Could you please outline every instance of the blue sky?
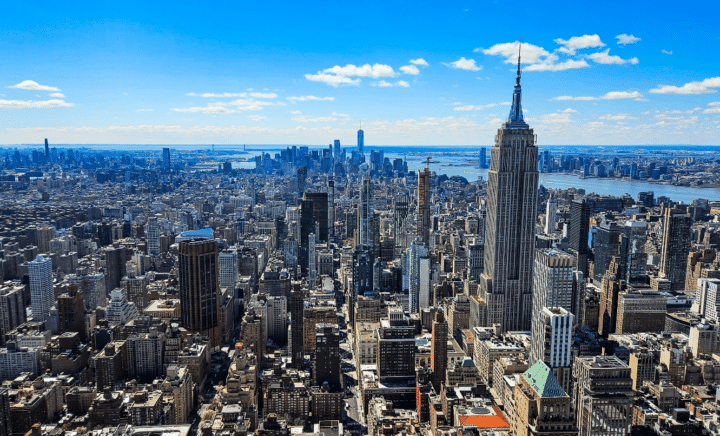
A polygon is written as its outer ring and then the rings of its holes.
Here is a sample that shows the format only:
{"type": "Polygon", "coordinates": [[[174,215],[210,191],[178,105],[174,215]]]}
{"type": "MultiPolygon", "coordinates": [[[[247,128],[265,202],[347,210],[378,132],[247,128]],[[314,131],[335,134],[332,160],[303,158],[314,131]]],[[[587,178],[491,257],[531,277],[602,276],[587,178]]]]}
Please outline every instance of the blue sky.
{"type": "Polygon", "coordinates": [[[720,8],[716,2],[553,2],[459,1],[455,2],[393,1],[365,2],[128,2],[46,2],[42,3],[2,2],[0,15],[0,144],[40,143],[46,136],[51,143],[246,144],[328,144],[339,138],[343,145],[354,145],[361,120],[367,145],[488,145],[507,114],[514,84],[517,41],[523,40],[523,109],[541,144],[718,144],[720,135],[720,31],[716,21],[720,8]]]}

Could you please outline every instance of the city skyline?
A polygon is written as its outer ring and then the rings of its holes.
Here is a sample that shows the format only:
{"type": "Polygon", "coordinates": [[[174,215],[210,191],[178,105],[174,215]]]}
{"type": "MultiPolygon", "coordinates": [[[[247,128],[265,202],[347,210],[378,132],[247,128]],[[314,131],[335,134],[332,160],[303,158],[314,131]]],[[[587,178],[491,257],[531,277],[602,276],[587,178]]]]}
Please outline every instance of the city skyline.
{"type": "Polygon", "coordinates": [[[711,16],[700,3],[651,10],[637,3],[591,11],[590,6],[519,3],[483,5],[468,2],[445,5],[385,3],[308,8],[284,2],[269,8],[262,5],[223,6],[223,14],[186,5],[153,4],[140,6],[134,3],[94,8],[46,5],[25,19],[23,5],[2,5],[3,64],[0,68],[0,112],[6,120],[2,144],[40,144],[46,136],[52,144],[291,144],[323,144],[339,138],[343,146],[355,146],[361,121],[368,145],[488,145],[510,108],[506,90],[511,83],[518,41],[523,40],[523,80],[529,90],[524,107],[528,122],[541,132],[543,144],[677,144],[714,145],[720,126],[718,44],[711,16]],[[513,26],[496,18],[513,15],[513,26]],[[593,14],[593,24],[584,24],[581,18],[593,14]]]}

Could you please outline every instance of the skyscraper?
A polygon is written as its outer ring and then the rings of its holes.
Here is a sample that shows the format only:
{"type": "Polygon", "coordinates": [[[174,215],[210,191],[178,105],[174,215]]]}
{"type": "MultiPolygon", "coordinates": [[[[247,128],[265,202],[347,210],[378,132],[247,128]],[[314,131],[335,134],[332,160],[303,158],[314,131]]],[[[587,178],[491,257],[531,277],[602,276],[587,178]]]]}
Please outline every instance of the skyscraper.
{"type": "Polygon", "coordinates": [[[209,336],[211,347],[219,347],[221,340],[221,329],[219,320],[220,302],[220,296],[218,264],[218,249],[216,240],[193,239],[186,241],[181,241],[178,250],[180,298],[181,302],[181,318],[182,326],[188,330],[209,336]]]}
{"type": "Polygon", "coordinates": [[[340,356],[340,342],[338,324],[316,324],[315,343],[315,351],[314,374],[316,386],[322,386],[326,382],[331,392],[339,391],[342,387],[341,385],[340,356]]]}
{"type": "Polygon", "coordinates": [[[570,206],[570,229],[568,250],[577,258],[578,270],[582,272],[587,278],[588,272],[588,255],[589,249],[588,244],[590,209],[585,197],[573,199],[570,206]]]}
{"type": "Polygon", "coordinates": [[[537,209],[538,185],[537,159],[538,153],[534,131],[524,122],[521,104],[521,73],[519,56],[517,75],[509,117],[495,137],[496,142],[491,151],[491,165],[488,175],[488,185],[485,256],[484,265],[485,270],[480,279],[480,296],[486,301],[489,326],[498,323],[503,331],[515,330],[529,331],[531,316],[532,296],[532,278],[535,237],[534,233],[537,209]]]}
{"type": "Polygon", "coordinates": [[[431,183],[429,165],[430,159],[428,156],[427,161],[427,165],[425,169],[420,171],[418,177],[418,206],[417,227],[418,235],[422,240],[426,247],[429,247],[430,221],[430,191],[431,183]]]}
{"type": "Polygon", "coordinates": [[[50,310],[55,301],[53,286],[52,267],[51,259],[42,255],[38,255],[35,261],[28,262],[28,270],[31,300],[32,315],[34,321],[46,321],[48,317],[50,310]]]}
{"type": "Polygon", "coordinates": [[[660,276],[668,279],[671,283],[671,291],[684,290],[686,273],[687,259],[690,248],[692,219],[690,215],[681,210],[669,208],[665,210],[663,225],[663,232],[662,251],[659,268],[660,276]]]}
{"type": "Polygon", "coordinates": [[[573,328],[575,321],[573,314],[561,307],[543,307],[535,316],[533,328],[534,333],[532,337],[531,358],[531,363],[542,361],[547,365],[566,391],[571,389],[571,346],[573,342],[573,328]]]}
{"type": "Polygon", "coordinates": [[[407,270],[406,274],[407,278],[409,293],[409,311],[412,313],[419,313],[421,309],[430,306],[430,292],[431,262],[428,251],[420,239],[416,238],[412,245],[407,250],[406,259],[407,270]]]}
{"type": "Polygon", "coordinates": [[[151,217],[148,219],[147,232],[147,248],[149,256],[158,256],[160,253],[160,233],[158,225],[157,217],[151,217]]]}
{"type": "Polygon", "coordinates": [[[167,172],[170,172],[171,167],[170,156],[170,149],[168,148],[163,148],[163,170],[167,172]]]}
{"type": "Polygon", "coordinates": [[[481,170],[487,168],[487,165],[486,148],[481,146],[479,154],[478,166],[481,170]]]}
{"type": "Polygon", "coordinates": [[[328,198],[329,196],[327,192],[312,192],[314,193],[305,192],[303,195],[303,200],[311,201],[315,221],[317,222],[319,232],[316,236],[318,241],[322,241],[326,242],[328,239],[329,212],[328,208],[329,204],[328,198]]]}
{"type": "Polygon", "coordinates": [[[338,139],[334,140],[334,154],[335,160],[338,160],[340,158],[341,150],[341,146],[340,141],[341,140],[338,139]]]}
{"type": "Polygon", "coordinates": [[[290,298],[291,327],[290,332],[290,346],[291,352],[292,366],[296,368],[302,368],[304,356],[304,335],[303,331],[304,325],[303,313],[304,307],[304,295],[299,282],[294,282],[290,298]]]}
{"type": "Polygon", "coordinates": [[[368,249],[372,250],[374,243],[374,195],[374,187],[370,177],[363,177],[360,191],[360,204],[358,210],[358,238],[357,245],[361,245],[368,249]]]}
{"type": "Polygon", "coordinates": [[[335,188],[333,180],[328,180],[327,185],[328,185],[327,190],[328,190],[327,195],[328,206],[327,204],[328,218],[327,223],[328,238],[334,236],[335,230],[335,188]]]}
{"type": "Polygon", "coordinates": [[[44,142],[45,152],[45,156],[46,162],[49,162],[50,158],[50,156],[48,140],[46,137],[44,142]]]}
{"type": "Polygon", "coordinates": [[[550,235],[554,233],[556,228],[555,226],[557,207],[557,200],[551,198],[547,200],[546,206],[545,221],[544,232],[546,235],[550,235]]]}
{"type": "Polygon", "coordinates": [[[445,380],[447,368],[447,353],[448,331],[448,324],[442,311],[438,311],[435,315],[435,319],[432,322],[432,337],[431,344],[430,365],[433,371],[432,378],[432,383],[436,392],[439,392],[445,380]]]}
{"type": "Polygon", "coordinates": [[[357,142],[358,152],[362,155],[364,152],[364,131],[360,128],[357,133],[357,142]]]}

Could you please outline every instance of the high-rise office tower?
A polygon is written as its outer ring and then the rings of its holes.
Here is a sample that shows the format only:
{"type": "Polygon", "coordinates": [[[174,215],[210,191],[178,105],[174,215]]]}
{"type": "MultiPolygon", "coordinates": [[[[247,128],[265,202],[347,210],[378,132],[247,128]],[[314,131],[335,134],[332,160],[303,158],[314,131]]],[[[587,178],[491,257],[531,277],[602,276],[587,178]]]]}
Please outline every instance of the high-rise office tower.
{"type": "Polygon", "coordinates": [[[615,222],[605,221],[595,228],[592,243],[594,249],[593,276],[593,281],[597,283],[601,282],[614,256],[620,256],[621,240],[624,229],[615,222]]]}
{"type": "Polygon", "coordinates": [[[310,289],[313,290],[315,289],[317,277],[317,262],[316,245],[316,241],[315,234],[311,233],[308,238],[308,278],[310,289]]]}
{"type": "Polygon", "coordinates": [[[585,197],[573,199],[570,206],[570,229],[568,249],[577,259],[578,270],[582,272],[587,278],[588,272],[588,256],[589,250],[588,241],[589,231],[590,209],[585,197]]]}
{"type": "Polygon", "coordinates": [[[405,222],[409,209],[409,197],[406,195],[398,195],[394,197],[393,235],[395,241],[396,247],[400,247],[403,252],[406,249],[408,245],[405,229],[405,222]]]}
{"type": "Polygon", "coordinates": [[[171,168],[170,155],[170,149],[168,148],[163,148],[163,170],[167,172],[170,172],[171,168]]]}
{"type": "Polygon", "coordinates": [[[341,144],[339,139],[335,139],[337,140],[334,140],[334,154],[335,160],[338,160],[340,158],[341,150],[341,144]]]}
{"type": "Polygon", "coordinates": [[[358,210],[358,238],[357,245],[362,245],[367,249],[372,251],[374,243],[374,236],[373,232],[374,228],[374,187],[370,177],[363,177],[360,189],[360,202],[358,210]]]}
{"type": "Polygon", "coordinates": [[[146,230],[147,238],[147,248],[149,256],[158,256],[160,253],[160,233],[158,225],[157,217],[151,217],[148,219],[147,232],[146,230]]]}
{"type": "Polygon", "coordinates": [[[634,400],[634,395],[630,368],[616,356],[596,356],[592,357],[576,357],[573,366],[573,378],[574,382],[573,399],[574,407],[577,414],[577,425],[581,436],[601,435],[620,436],[629,434],[632,415],[631,407],[634,400]]]}
{"type": "Polygon", "coordinates": [[[573,333],[575,320],[573,314],[561,307],[544,307],[534,317],[533,333],[531,351],[531,364],[541,360],[547,365],[566,391],[571,390],[571,346],[573,342],[573,333]]]}
{"type": "Polygon", "coordinates": [[[544,232],[546,235],[550,235],[554,233],[556,229],[556,226],[557,200],[551,198],[547,200],[546,206],[545,221],[544,232]]]}
{"type": "Polygon", "coordinates": [[[528,331],[530,326],[532,302],[532,278],[538,191],[537,150],[534,132],[524,121],[521,105],[520,62],[519,57],[516,82],[509,117],[495,137],[496,142],[491,151],[491,165],[488,175],[488,188],[484,272],[481,277],[479,291],[487,306],[487,321],[489,325],[500,324],[501,331],[528,331]]]}
{"type": "Polygon", "coordinates": [[[428,156],[426,168],[420,171],[418,177],[418,208],[417,225],[418,237],[422,240],[426,247],[429,247],[430,223],[430,200],[431,178],[429,167],[430,159],[428,156]]]}
{"type": "Polygon", "coordinates": [[[436,392],[440,392],[441,387],[445,381],[447,368],[447,353],[448,331],[448,324],[442,311],[437,311],[435,317],[432,323],[432,336],[431,343],[430,366],[433,372],[431,381],[436,392]]]}
{"type": "Polygon", "coordinates": [[[26,314],[24,298],[24,285],[16,285],[0,286],[0,345],[5,345],[5,335],[13,329],[26,321],[26,314]]]}
{"type": "Polygon", "coordinates": [[[330,391],[335,392],[341,390],[340,351],[340,342],[338,324],[316,324],[315,341],[314,377],[316,386],[322,387],[326,382],[330,391]]]}
{"type": "Polygon", "coordinates": [[[67,293],[62,294],[57,298],[58,320],[59,329],[60,333],[71,332],[78,332],[82,342],[87,343],[87,337],[85,327],[85,304],[83,294],[75,283],[68,286],[67,293]]]}
{"type": "Polygon", "coordinates": [[[50,158],[50,156],[48,140],[46,137],[44,143],[45,152],[45,156],[46,162],[49,162],[50,158]]]}
{"type": "Polygon", "coordinates": [[[311,233],[315,233],[315,223],[314,202],[311,200],[302,200],[300,207],[300,239],[298,249],[298,263],[301,267],[303,274],[307,274],[309,263],[309,236],[311,233]]]}
{"type": "Polygon", "coordinates": [[[219,286],[229,288],[234,291],[237,281],[239,260],[237,251],[233,249],[229,250],[225,250],[219,253],[218,257],[219,281],[219,286]]]}
{"type": "Polygon", "coordinates": [[[298,199],[301,199],[304,192],[306,188],[307,172],[307,166],[302,166],[297,169],[297,177],[298,199]]]}
{"type": "Polygon", "coordinates": [[[406,256],[407,274],[406,272],[409,292],[409,311],[412,313],[419,313],[421,309],[430,306],[431,299],[430,295],[431,261],[427,248],[419,238],[416,238],[412,245],[408,248],[406,256]]]}
{"type": "Polygon", "coordinates": [[[362,155],[364,152],[364,131],[360,128],[357,133],[357,142],[358,152],[362,155]]]}
{"type": "Polygon", "coordinates": [[[333,180],[327,180],[328,188],[327,197],[328,203],[327,207],[328,215],[327,223],[328,239],[335,235],[335,189],[333,180]]]}
{"type": "Polygon", "coordinates": [[[681,210],[668,208],[665,211],[663,223],[663,231],[662,250],[659,269],[659,275],[671,281],[671,291],[684,290],[686,273],[687,260],[690,248],[692,219],[690,215],[681,210]]]}
{"type": "Polygon", "coordinates": [[[574,258],[568,253],[555,249],[538,249],[535,253],[533,276],[533,314],[539,314],[543,307],[562,307],[571,312],[575,313],[576,309],[573,305],[574,258]]]}
{"type": "Polygon", "coordinates": [[[219,317],[220,305],[220,294],[218,264],[218,249],[216,240],[194,239],[180,242],[178,250],[178,262],[181,309],[181,323],[187,330],[209,336],[211,347],[219,347],[221,340],[221,329],[219,317]]]}
{"type": "Polygon", "coordinates": [[[312,207],[313,209],[314,219],[317,223],[319,232],[316,235],[318,241],[328,241],[329,225],[329,208],[328,210],[329,203],[328,198],[329,196],[327,192],[317,192],[309,193],[307,192],[303,194],[303,200],[310,201],[313,203],[312,207]]]}
{"type": "Polygon", "coordinates": [[[415,344],[414,327],[409,322],[401,308],[389,308],[388,313],[388,319],[382,319],[380,326],[376,333],[377,352],[376,350],[378,372],[380,379],[384,381],[405,380],[413,379],[415,375],[415,344]]]}
{"type": "Polygon", "coordinates": [[[283,347],[287,342],[287,296],[268,296],[266,305],[267,307],[267,333],[268,339],[272,340],[277,345],[283,347]]]}
{"type": "Polygon", "coordinates": [[[485,147],[481,147],[479,153],[478,168],[483,169],[487,168],[487,162],[486,149],[485,147]]]}
{"type": "Polygon", "coordinates": [[[304,332],[303,334],[304,322],[303,314],[304,306],[304,295],[299,282],[294,282],[289,301],[291,317],[290,342],[292,366],[296,368],[302,368],[304,357],[304,332]]]}
{"type": "Polygon", "coordinates": [[[626,222],[624,228],[625,232],[621,237],[621,278],[632,284],[645,284],[647,277],[646,269],[648,256],[645,248],[646,242],[647,222],[633,220],[626,222]]]}
{"type": "Polygon", "coordinates": [[[34,321],[47,321],[49,313],[55,301],[52,272],[52,263],[50,257],[46,257],[42,255],[38,255],[35,261],[28,262],[28,270],[32,313],[34,321]]]}

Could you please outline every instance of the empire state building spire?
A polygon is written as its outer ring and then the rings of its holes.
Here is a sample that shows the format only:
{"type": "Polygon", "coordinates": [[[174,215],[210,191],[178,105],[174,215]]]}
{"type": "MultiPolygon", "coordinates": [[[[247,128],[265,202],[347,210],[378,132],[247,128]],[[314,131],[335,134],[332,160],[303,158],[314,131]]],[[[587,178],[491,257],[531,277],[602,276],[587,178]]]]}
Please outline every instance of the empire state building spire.
{"type": "Polygon", "coordinates": [[[505,124],[505,128],[512,129],[528,129],[529,127],[524,121],[521,103],[521,87],[520,83],[521,75],[521,67],[520,69],[521,62],[520,47],[519,45],[518,63],[517,70],[516,83],[514,88],[512,104],[508,120],[505,124]]]}

